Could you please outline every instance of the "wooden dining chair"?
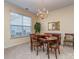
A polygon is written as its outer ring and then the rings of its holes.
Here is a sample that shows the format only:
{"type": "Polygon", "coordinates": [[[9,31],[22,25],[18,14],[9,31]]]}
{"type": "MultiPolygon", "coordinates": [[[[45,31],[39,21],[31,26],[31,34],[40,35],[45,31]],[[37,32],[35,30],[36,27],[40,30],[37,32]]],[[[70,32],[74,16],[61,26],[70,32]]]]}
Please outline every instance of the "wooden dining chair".
{"type": "Polygon", "coordinates": [[[48,59],[50,58],[49,53],[49,49],[54,49],[56,59],[57,59],[57,49],[59,54],[60,54],[60,43],[59,45],[60,40],[58,38],[54,36],[55,37],[50,38],[52,39],[57,38],[57,39],[49,41],[48,40],[47,49],[48,59]]]}
{"type": "Polygon", "coordinates": [[[74,48],[74,34],[72,33],[65,33],[64,41],[64,45],[69,46],[73,46],[74,48]]]}
{"type": "Polygon", "coordinates": [[[32,34],[30,34],[30,39],[31,51],[35,50],[36,48],[37,50],[37,56],[38,54],[38,50],[39,48],[43,48],[44,51],[44,46],[42,42],[41,42],[37,36],[38,35],[32,34]]]}

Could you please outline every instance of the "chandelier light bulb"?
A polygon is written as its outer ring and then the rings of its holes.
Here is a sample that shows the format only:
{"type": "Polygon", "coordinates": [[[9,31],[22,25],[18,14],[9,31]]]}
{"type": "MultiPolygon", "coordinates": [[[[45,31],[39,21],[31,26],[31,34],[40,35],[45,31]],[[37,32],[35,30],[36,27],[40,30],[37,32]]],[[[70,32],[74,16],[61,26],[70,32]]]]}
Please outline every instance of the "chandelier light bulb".
{"type": "Polygon", "coordinates": [[[47,13],[48,15],[48,11],[47,9],[47,13]]]}

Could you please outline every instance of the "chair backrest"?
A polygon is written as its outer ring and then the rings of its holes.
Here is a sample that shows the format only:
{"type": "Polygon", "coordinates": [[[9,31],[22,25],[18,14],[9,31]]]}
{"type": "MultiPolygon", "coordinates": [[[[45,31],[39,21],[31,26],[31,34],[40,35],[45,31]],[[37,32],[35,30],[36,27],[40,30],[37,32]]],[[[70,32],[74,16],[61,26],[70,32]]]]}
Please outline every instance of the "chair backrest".
{"type": "Polygon", "coordinates": [[[37,38],[35,34],[30,34],[30,38],[32,44],[33,41],[37,41],[37,38]]]}
{"type": "Polygon", "coordinates": [[[57,38],[56,40],[52,40],[47,43],[50,45],[55,45],[55,47],[58,46],[60,46],[59,42],[60,44],[60,42],[57,38]]]}
{"type": "Polygon", "coordinates": [[[35,38],[35,34],[30,34],[30,36],[33,40],[35,38]]]}
{"type": "Polygon", "coordinates": [[[73,41],[74,39],[74,34],[72,33],[65,33],[65,37],[64,38],[65,40],[69,40],[73,41]]]}
{"type": "Polygon", "coordinates": [[[48,37],[49,37],[53,34],[50,33],[43,33],[48,37]]]}

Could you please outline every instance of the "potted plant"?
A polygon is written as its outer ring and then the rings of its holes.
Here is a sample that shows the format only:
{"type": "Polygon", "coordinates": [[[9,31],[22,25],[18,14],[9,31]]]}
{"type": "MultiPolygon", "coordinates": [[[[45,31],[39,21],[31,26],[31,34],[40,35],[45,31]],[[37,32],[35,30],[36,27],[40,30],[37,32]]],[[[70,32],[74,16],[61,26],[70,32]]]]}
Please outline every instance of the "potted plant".
{"type": "Polygon", "coordinates": [[[41,28],[41,24],[38,22],[36,22],[34,26],[35,32],[36,34],[40,34],[41,28]]]}

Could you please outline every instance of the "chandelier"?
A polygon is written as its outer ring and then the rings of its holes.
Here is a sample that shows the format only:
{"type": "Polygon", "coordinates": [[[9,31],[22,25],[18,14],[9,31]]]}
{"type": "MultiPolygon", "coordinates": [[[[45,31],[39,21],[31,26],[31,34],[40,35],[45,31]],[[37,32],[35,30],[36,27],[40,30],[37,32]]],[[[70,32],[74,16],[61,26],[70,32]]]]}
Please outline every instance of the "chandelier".
{"type": "MultiPolygon", "coordinates": [[[[37,10],[37,17],[40,19],[45,19],[48,15],[48,10],[45,10],[47,9],[43,7],[43,8],[40,9],[39,7],[37,10]]],[[[42,0],[41,4],[42,3],[41,5],[40,3],[41,7],[44,5],[44,0],[42,0]]]]}
{"type": "Polygon", "coordinates": [[[48,9],[47,11],[44,7],[43,9],[38,9],[37,13],[37,17],[41,19],[42,19],[46,18],[48,14],[48,9]]]}

